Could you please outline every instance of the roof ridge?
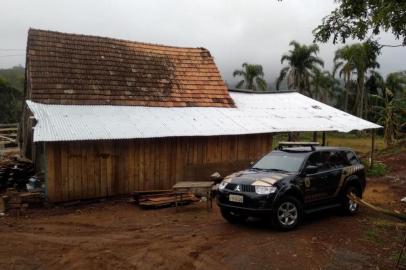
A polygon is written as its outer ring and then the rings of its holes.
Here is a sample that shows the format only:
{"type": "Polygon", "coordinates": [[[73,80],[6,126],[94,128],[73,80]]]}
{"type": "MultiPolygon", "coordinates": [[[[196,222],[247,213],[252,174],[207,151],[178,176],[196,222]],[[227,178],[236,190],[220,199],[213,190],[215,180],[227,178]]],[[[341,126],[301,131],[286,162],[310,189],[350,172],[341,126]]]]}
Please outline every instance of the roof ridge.
{"type": "Polygon", "coordinates": [[[169,45],[159,44],[161,43],[143,42],[128,39],[103,36],[87,34],[81,34],[68,32],[64,32],[53,30],[48,30],[33,28],[30,27],[28,32],[28,36],[29,35],[31,31],[47,33],[60,34],[74,36],[79,37],[98,38],[106,40],[114,41],[125,42],[142,45],[153,46],[157,46],[166,48],[177,49],[190,49],[203,51],[211,53],[209,51],[209,50],[203,47],[185,47],[169,45]]]}

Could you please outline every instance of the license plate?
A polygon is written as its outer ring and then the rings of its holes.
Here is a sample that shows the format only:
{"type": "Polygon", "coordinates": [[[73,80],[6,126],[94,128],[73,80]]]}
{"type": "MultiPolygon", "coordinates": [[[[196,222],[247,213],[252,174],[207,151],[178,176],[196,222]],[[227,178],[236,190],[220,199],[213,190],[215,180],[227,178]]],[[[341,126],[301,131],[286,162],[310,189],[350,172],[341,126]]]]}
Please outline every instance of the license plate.
{"type": "Polygon", "coordinates": [[[243,203],[243,196],[239,195],[230,194],[229,197],[229,201],[234,202],[243,203]]]}

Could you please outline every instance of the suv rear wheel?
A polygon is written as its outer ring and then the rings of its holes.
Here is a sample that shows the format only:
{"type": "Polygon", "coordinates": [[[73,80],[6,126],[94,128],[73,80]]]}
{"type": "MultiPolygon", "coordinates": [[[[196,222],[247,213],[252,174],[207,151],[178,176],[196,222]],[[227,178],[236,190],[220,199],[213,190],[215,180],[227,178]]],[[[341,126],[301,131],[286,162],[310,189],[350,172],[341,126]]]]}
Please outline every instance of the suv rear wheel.
{"type": "Polygon", "coordinates": [[[359,207],[358,203],[349,199],[347,196],[348,195],[352,193],[357,196],[360,197],[361,195],[360,189],[354,186],[349,186],[344,193],[345,195],[342,202],[342,208],[345,214],[349,215],[353,215],[358,211],[359,207]]]}
{"type": "Polygon", "coordinates": [[[236,212],[224,209],[221,209],[221,213],[222,217],[228,221],[230,223],[243,223],[247,218],[246,216],[241,214],[241,213],[236,212]]]}
{"type": "Polygon", "coordinates": [[[303,215],[303,210],[302,203],[296,198],[291,196],[287,196],[280,199],[277,205],[273,214],[273,221],[276,226],[281,230],[287,231],[293,229],[299,225],[302,219],[303,215]]]}

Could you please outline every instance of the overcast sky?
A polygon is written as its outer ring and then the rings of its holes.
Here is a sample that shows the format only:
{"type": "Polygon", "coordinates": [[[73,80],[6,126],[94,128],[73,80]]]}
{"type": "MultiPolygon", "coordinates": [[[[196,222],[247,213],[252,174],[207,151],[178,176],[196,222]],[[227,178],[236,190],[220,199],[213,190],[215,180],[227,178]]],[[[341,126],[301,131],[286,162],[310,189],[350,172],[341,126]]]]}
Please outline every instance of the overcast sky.
{"type": "MultiPolygon", "coordinates": [[[[292,39],[308,44],[313,40],[312,31],[335,6],[334,0],[284,0],[280,2],[276,0],[192,0],[147,0],[143,1],[139,0],[57,0],[0,0],[2,9],[0,19],[0,68],[5,68],[20,64],[25,65],[24,51],[26,44],[27,32],[30,27],[34,28],[103,36],[170,45],[192,47],[204,47],[210,50],[226,81],[232,86],[236,80],[232,78],[233,70],[240,67],[243,62],[263,64],[267,82],[274,82],[282,66],[280,62],[281,55],[289,50],[289,43],[292,39]]],[[[406,48],[386,48],[379,59],[381,66],[380,70],[383,74],[406,69],[406,48]]],[[[331,44],[320,44],[320,55],[326,63],[326,69],[331,70],[334,51],[339,47],[331,44]]],[[[387,33],[381,36],[382,43],[398,43],[387,33]]]]}

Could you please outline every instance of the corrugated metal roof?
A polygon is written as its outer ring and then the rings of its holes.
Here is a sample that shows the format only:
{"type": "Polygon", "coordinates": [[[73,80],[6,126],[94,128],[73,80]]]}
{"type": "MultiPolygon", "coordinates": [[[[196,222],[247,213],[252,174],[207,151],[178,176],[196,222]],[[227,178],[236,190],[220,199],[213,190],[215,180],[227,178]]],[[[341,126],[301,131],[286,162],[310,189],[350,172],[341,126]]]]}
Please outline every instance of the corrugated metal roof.
{"type": "Polygon", "coordinates": [[[344,112],[300,94],[295,92],[291,93],[257,94],[237,93],[229,93],[238,108],[229,108],[177,107],[173,108],[157,107],[127,106],[93,105],[55,105],[43,104],[27,101],[29,107],[37,121],[34,131],[34,141],[64,141],[145,138],[184,136],[202,136],[246,134],[301,131],[333,131],[348,132],[352,130],[374,129],[380,126],[344,112]]]}

